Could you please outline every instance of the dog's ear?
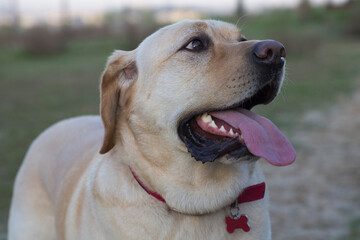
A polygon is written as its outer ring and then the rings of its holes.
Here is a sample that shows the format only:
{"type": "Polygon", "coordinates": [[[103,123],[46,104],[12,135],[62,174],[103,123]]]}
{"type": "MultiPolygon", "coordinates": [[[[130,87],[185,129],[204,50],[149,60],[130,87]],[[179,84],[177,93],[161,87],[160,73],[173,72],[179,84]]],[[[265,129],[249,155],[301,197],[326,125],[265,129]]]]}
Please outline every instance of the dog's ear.
{"type": "Polygon", "coordinates": [[[116,127],[117,119],[119,112],[118,112],[121,107],[125,105],[129,97],[129,87],[134,83],[138,76],[135,58],[136,54],[136,51],[129,52],[117,50],[110,56],[105,70],[102,75],[101,86],[101,102],[100,111],[105,133],[102,147],[99,153],[104,154],[113,148],[115,144],[116,127]]]}

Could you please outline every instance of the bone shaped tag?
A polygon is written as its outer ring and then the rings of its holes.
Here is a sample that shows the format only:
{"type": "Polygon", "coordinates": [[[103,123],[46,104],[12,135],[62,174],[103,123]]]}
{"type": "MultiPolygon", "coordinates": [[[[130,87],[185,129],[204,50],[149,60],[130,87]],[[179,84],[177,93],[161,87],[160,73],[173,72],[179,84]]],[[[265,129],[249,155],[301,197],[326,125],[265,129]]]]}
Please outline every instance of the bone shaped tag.
{"type": "Polygon", "coordinates": [[[227,229],[228,233],[233,233],[235,229],[241,229],[245,232],[249,232],[250,230],[250,226],[248,223],[248,217],[245,215],[241,215],[240,218],[236,219],[234,219],[230,217],[229,216],[225,218],[225,221],[227,225],[227,229]]]}
{"type": "Polygon", "coordinates": [[[266,185],[265,182],[263,182],[258,184],[250,186],[244,189],[242,193],[241,193],[233,204],[231,204],[228,214],[230,215],[225,218],[225,222],[227,226],[227,229],[228,233],[232,233],[237,229],[241,229],[245,232],[249,232],[250,230],[250,226],[248,222],[249,219],[247,215],[241,214],[239,207],[239,204],[243,203],[256,201],[264,198],[266,185]]]}

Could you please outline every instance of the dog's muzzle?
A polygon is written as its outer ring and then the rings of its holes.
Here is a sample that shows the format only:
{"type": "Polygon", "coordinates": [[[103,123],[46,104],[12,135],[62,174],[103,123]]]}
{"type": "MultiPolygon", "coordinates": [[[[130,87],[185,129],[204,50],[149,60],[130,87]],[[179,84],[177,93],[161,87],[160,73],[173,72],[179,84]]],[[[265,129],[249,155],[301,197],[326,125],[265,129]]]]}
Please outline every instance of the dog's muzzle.
{"type": "Polygon", "coordinates": [[[255,68],[258,73],[257,83],[258,89],[251,97],[244,100],[229,109],[209,110],[185,118],[180,122],[178,130],[179,136],[186,146],[190,154],[198,161],[207,162],[211,162],[227,153],[238,159],[257,159],[261,156],[273,165],[282,166],[290,164],[295,160],[295,150],[287,139],[271,121],[248,110],[256,105],[269,103],[275,98],[279,90],[283,74],[282,70],[285,63],[286,52],[284,46],[278,42],[269,40],[256,43],[253,49],[251,57],[255,68]]]}

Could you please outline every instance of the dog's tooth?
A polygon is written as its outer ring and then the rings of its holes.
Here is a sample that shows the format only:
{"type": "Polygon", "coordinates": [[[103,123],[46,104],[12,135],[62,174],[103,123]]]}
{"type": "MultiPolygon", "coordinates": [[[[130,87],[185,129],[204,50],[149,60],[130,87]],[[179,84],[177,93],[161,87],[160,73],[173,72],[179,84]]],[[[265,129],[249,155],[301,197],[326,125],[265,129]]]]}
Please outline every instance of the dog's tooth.
{"type": "Polygon", "coordinates": [[[234,135],[233,129],[231,127],[229,131],[230,135],[234,135]]]}
{"type": "Polygon", "coordinates": [[[226,130],[222,124],[219,130],[222,132],[226,133],[226,130]]]}
{"type": "Polygon", "coordinates": [[[240,137],[243,141],[244,139],[244,137],[242,133],[240,136],[240,137]]]}
{"type": "Polygon", "coordinates": [[[212,119],[211,115],[206,114],[208,113],[203,113],[201,117],[202,121],[206,123],[211,123],[212,119]]]}
{"type": "Polygon", "coordinates": [[[218,127],[213,120],[212,120],[210,124],[208,125],[214,128],[218,128],[218,127]]]}

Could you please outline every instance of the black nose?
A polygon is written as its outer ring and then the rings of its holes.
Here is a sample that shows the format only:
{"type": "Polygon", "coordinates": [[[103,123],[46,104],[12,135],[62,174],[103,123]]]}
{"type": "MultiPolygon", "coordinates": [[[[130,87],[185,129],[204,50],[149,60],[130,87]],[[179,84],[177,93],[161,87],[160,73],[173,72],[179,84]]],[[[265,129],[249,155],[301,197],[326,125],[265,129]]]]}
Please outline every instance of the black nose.
{"type": "Polygon", "coordinates": [[[272,40],[265,40],[267,41],[262,41],[256,44],[255,45],[253,51],[253,55],[256,62],[272,66],[277,66],[282,67],[284,64],[286,55],[286,51],[284,46],[279,42],[272,40]]]}

